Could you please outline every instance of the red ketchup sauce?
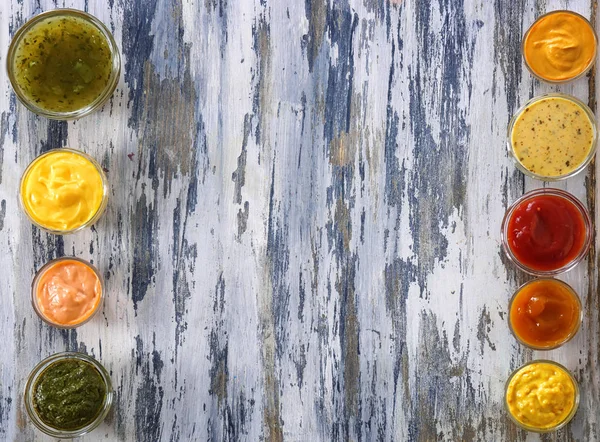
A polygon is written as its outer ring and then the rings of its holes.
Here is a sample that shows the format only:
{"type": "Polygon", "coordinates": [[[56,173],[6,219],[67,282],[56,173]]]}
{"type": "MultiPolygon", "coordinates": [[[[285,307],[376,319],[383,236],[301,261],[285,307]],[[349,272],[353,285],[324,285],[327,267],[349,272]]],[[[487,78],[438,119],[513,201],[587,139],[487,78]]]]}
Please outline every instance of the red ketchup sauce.
{"type": "Polygon", "coordinates": [[[523,265],[535,271],[553,271],[566,266],[578,257],[586,245],[587,236],[586,225],[582,212],[574,203],[560,196],[541,194],[524,199],[514,209],[508,221],[507,236],[507,243],[514,257],[523,265]]]}

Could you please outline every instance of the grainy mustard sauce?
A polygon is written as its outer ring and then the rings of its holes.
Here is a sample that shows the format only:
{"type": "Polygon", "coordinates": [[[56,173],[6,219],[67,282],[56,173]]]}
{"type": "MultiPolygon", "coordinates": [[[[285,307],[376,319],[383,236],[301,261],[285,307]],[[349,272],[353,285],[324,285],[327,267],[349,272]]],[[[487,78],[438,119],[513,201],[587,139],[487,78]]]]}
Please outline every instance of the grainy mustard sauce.
{"type": "Polygon", "coordinates": [[[511,132],[511,143],[514,154],[523,167],[535,174],[547,177],[559,177],[568,174],[579,167],[587,158],[593,146],[594,134],[592,124],[585,110],[578,104],[568,99],[560,97],[549,97],[534,102],[525,108],[517,118],[511,132]]]}

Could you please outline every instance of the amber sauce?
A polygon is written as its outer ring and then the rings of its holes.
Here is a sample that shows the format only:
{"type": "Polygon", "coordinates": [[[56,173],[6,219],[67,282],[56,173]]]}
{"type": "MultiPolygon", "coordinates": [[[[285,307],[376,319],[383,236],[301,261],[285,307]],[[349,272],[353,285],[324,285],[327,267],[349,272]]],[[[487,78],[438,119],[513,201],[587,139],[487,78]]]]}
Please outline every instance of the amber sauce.
{"type": "Polygon", "coordinates": [[[553,348],[565,342],[576,333],[580,323],[581,308],[577,296],[568,285],[560,281],[552,279],[540,279],[523,286],[514,297],[510,310],[510,323],[515,336],[525,344],[538,348],[553,348]]]}

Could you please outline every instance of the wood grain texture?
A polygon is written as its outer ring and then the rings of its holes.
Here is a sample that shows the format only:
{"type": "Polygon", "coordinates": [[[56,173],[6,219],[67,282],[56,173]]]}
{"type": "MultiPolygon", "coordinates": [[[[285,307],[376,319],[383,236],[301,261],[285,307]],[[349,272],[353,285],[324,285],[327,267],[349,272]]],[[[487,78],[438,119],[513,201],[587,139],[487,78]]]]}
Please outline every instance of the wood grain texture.
{"type": "MultiPolygon", "coordinates": [[[[582,331],[562,349],[534,353],[519,346],[507,330],[509,295],[527,278],[508,263],[500,249],[500,223],[506,209],[522,192],[543,185],[518,173],[505,150],[506,128],[513,112],[530,97],[552,89],[570,93],[597,107],[596,75],[554,88],[532,79],[520,59],[520,37],[537,15],[565,7],[597,20],[594,0],[440,0],[436,2],[372,0],[239,1],[215,0],[78,1],[20,0],[0,8],[0,63],[4,64],[11,36],[30,16],[60,6],[87,10],[108,25],[122,49],[123,69],[117,91],[101,111],[75,122],[52,122],[29,113],[15,98],[4,70],[0,70],[0,261],[4,276],[0,279],[0,440],[47,440],[28,421],[21,397],[27,374],[39,360],[58,351],[79,350],[97,357],[111,373],[117,401],[105,424],[84,439],[91,441],[293,440],[312,441],[600,440],[600,321],[598,257],[594,246],[588,261],[563,277],[577,289],[586,308],[582,331]],[[46,234],[31,226],[17,205],[18,180],[25,167],[39,153],[61,145],[82,149],[97,159],[107,171],[111,190],[107,212],[93,228],[65,238],[46,234]],[[517,430],[503,412],[503,387],[512,369],[537,356],[566,364],[580,382],[582,404],[572,424],[555,434],[540,437],[517,430]],[[51,258],[67,255],[91,260],[104,274],[107,294],[101,314],[77,330],[59,331],[40,322],[30,305],[30,284],[35,271],[51,258]]],[[[598,223],[596,163],[583,175],[558,184],[586,201],[598,223]]]]}

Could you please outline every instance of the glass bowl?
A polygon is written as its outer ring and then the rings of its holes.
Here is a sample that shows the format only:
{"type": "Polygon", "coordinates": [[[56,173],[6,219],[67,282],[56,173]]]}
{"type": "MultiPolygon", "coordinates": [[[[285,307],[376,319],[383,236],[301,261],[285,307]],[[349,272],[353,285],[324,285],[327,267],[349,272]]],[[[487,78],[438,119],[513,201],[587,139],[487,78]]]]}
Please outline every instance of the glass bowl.
{"type": "Polygon", "coordinates": [[[35,16],[18,29],[13,38],[9,47],[6,65],[9,79],[17,97],[25,107],[36,114],[50,119],[61,120],[68,120],[77,119],[90,114],[101,107],[113,93],[119,81],[121,62],[118,47],[110,31],[100,20],[88,13],[80,10],[64,8],[51,10],[35,16]],[[96,98],[88,104],[78,109],[70,111],[55,111],[38,106],[33,98],[27,96],[18,84],[16,61],[19,44],[25,39],[35,26],[50,18],[73,18],[79,19],[95,28],[105,38],[110,51],[111,66],[110,73],[105,86],[96,98]]]}
{"type": "Polygon", "coordinates": [[[114,394],[109,374],[103,366],[93,358],[83,353],[71,352],[65,352],[52,355],[38,363],[31,372],[27,380],[24,393],[24,401],[26,409],[30,419],[37,428],[44,433],[50,436],[58,438],[73,438],[81,436],[90,432],[100,425],[107,415],[112,405],[114,394]],[[92,422],[81,428],[70,430],[57,429],[50,426],[41,420],[36,410],[34,402],[34,398],[36,383],[45,370],[53,364],[57,362],[72,359],[79,360],[88,363],[98,371],[104,384],[106,392],[100,413],[96,417],[92,422]]]}
{"type": "Polygon", "coordinates": [[[108,183],[107,178],[101,166],[91,157],[83,152],[69,148],[53,149],[40,155],[31,162],[25,170],[21,178],[19,188],[19,204],[22,210],[33,224],[39,228],[50,233],[60,235],[74,233],[90,226],[97,222],[103,213],[108,202],[108,183]],[[61,152],[66,152],[81,156],[92,164],[98,173],[102,182],[102,199],[100,205],[92,216],[84,223],[74,228],[61,230],[43,224],[35,219],[30,213],[24,201],[23,187],[28,176],[34,165],[40,160],[46,157],[61,152]]]}
{"type": "Polygon", "coordinates": [[[573,11],[565,10],[556,10],[547,13],[537,18],[527,30],[523,37],[521,45],[521,52],[525,65],[531,74],[531,75],[542,81],[553,84],[559,84],[571,82],[585,75],[589,71],[596,61],[598,41],[597,35],[594,28],[588,19],[573,11]],[[534,27],[549,16],[560,13],[563,13],[572,15],[580,19],[588,25],[594,38],[594,54],[590,61],[580,73],[574,76],[559,80],[547,78],[536,72],[529,63],[528,58],[527,60],[525,45],[530,33],[534,27]]]}
{"type": "Polygon", "coordinates": [[[523,195],[512,204],[505,213],[501,226],[501,235],[502,247],[507,257],[521,270],[529,274],[542,277],[554,276],[570,270],[578,264],[586,256],[592,241],[592,224],[590,216],[584,205],[575,197],[564,190],[548,188],[542,188],[533,190],[523,195]],[[548,195],[560,197],[573,206],[582,216],[584,227],[584,239],[581,248],[577,254],[572,260],[561,266],[553,269],[545,270],[536,269],[520,261],[511,248],[510,245],[508,228],[514,212],[522,203],[541,195],[548,195]]]}
{"type": "Polygon", "coordinates": [[[533,98],[528,101],[516,111],[509,123],[507,134],[507,146],[509,153],[513,159],[516,167],[526,175],[532,178],[544,181],[560,181],[571,177],[579,173],[586,168],[596,153],[598,133],[596,119],[595,115],[589,107],[580,100],[572,96],[560,93],[547,93],[533,98]],[[559,98],[569,101],[582,109],[588,118],[590,122],[592,130],[592,142],[589,151],[584,159],[576,168],[569,172],[561,175],[551,176],[534,173],[522,164],[514,150],[512,140],[512,135],[515,125],[519,118],[532,104],[545,99],[554,97],[559,98]]]}
{"type": "Polygon", "coordinates": [[[575,290],[570,285],[563,281],[553,278],[538,278],[527,282],[519,287],[514,293],[510,300],[509,307],[508,322],[510,330],[516,340],[523,345],[534,350],[550,350],[555,349],[563,345],[572,339],[577,333],[581,325],[583,318],[583,311],[580,299],[575,290]],[[528,342],[517,333],[514,328],[512,318],[512,308],[518,294],[523,290],[529,286],[540,282],[541,281],[550,281],[559,285],[560,285],[569,292],[578,308],[579,314],[577,315],[576,322],[569,334],[566,335],[564,339],[554,342],[554,344],[545,346],[539,346],[528,342]]]}
{"type": "Polygon", "coordinates": [[[104,282],[101,275],[93,265],[82,259],[74,257],[62,257],[47,262],[36,274],[33,280],[31,293],[32,299],[32,305],[36,313],[40,318],[41,320],[50,325],[62,329],[69,329],[79,327],[92,319],[100,308],[101,305],[104,299],[104,282]],[[67,325],[58,323],[53,321],[45,315],[39,305],[37,294],[40,280],[45,273],[52,267],[57,264],[65,261],[75,261],[80,263],[90,269],[97,276],[100,286],[100,297],[93,308],[91,312],[86,315],[83,319],[76,323],[67,325]]]}
{"type": "Polygon", "coordinates": [[[580,400],[580,393],[577,381],[567,369],[559,363],[548,360],[541,359],[531,361],[521,366],[512,372],[505,385],[504,404],[508,415],[513,422],[520,428],[529,431],[539,433],[546,433],[558,430],[568,424],[577,412],[580,400]],[[509,388],[512,380],[524,369],[533,364],[537,364],[538,363],[552,365],[556,369],[564,373],[572,383],[574,390],[574,399],[572,408],[565,418],[552,427],[542,428],[528,425],[520,421],[511,413],[509,403],[509,388]]]}

